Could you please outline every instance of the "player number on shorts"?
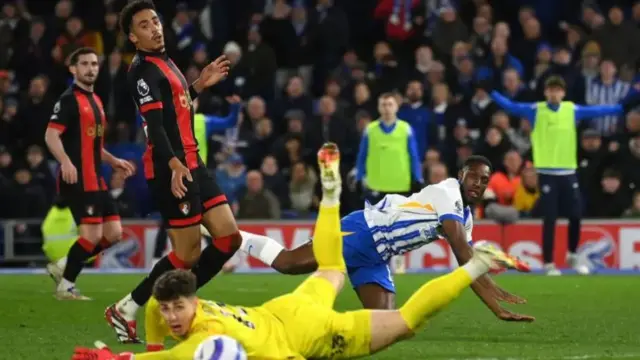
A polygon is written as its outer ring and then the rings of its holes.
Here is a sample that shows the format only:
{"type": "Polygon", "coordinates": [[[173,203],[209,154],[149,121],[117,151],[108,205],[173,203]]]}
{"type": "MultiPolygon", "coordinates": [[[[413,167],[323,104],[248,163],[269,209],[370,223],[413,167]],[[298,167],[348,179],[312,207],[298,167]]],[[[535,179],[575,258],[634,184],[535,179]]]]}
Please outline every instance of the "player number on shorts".
{"type": "Polygon", "coordinates": [[[231,317],[243,325],[251,329],[255,329],[255,324],[250,321],[244,317],[248,315],[246,311],[242,308],[237,308],[240,314],[234,313],[233,309],[226,306],[226,304],[218,302],[206,301],[204,303],[203,310],[210,314],[216,315],[220,314],[224,316],[231,317]]]}

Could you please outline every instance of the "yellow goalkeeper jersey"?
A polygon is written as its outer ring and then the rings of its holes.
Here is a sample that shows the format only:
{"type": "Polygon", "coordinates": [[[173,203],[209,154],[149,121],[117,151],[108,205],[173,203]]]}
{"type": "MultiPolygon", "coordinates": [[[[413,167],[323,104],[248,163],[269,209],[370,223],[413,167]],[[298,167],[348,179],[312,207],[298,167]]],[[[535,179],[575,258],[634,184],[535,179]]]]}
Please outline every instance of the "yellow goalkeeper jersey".
{"type": "Polygon", "coordinates": [[[272,313],[260,307],[244,307],[232,306],[221,303],[199,299],[195,317],[187,334],[183,337],[173,336],[168,326],[160,314],[159,305],[153,297],[147,305],[145,323],[147,344],[152,346],[163,344],[166,337],[170,336],[179,341],[178,345],[169,350],[135,355],[136,359],[147,360],[163,359],[172,360],[192,359],[196,349],[203,340],[211,335],[222,334],[231,336],[239,341],[244,347],[250,359],[259,360],[297,360],[305,358],[289,348],[284,326],[272,313]]]}

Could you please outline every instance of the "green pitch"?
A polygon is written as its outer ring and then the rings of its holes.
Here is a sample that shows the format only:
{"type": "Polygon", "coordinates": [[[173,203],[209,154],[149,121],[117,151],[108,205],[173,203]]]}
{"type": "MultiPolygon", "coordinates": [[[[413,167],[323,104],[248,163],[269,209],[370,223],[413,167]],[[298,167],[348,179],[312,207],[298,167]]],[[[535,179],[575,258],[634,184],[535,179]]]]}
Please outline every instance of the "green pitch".
{"type": "MultiPolygon", "coordinates": [[[[507,289],[528,299],[529,304],[509,307],[515,311],[527,313],[537,317],[537,321],[529,324],[499,322],[468,289],[462,296],[430,322],[415,338],[391,348],[373,358],[378,360],[451,359],[563,359],[570,360],[593,359],[640,359],[640,279],[636,276],[606,276],[584,277],[569,276],[553,278],[537,276],[501,275],[497,281],[507,289]]],[[[85,294],[95,298],[93,302],[59,302],[52,297],[53,284],[48,277],[35,275],[0,275],[1,292],[0,303],[0,359],[14,360],[33,359],[68,360],[75,345],[91,346],[94,340],[103,340],[115,350],[143,351],[143,346],[115,346],[115,336],[103,320],[103,308],[123,296],[141,279],[142,275],[80,275],[79,286],[85,294]]],[[[302,278],[270,274],[266,275],[227,275],[218,277],[199,293],[203,298],[218,300],[232,304],[257,305],[268,299],[292,290],[302,278]]],[[[400,303],[407,299],[413,290],[429,279],[427,275],[406,275],[396,277],[400,303]]],[[[339,310],[357,309],[359,304],[351,289],[346,289],[336,302],[339,310]]]]}

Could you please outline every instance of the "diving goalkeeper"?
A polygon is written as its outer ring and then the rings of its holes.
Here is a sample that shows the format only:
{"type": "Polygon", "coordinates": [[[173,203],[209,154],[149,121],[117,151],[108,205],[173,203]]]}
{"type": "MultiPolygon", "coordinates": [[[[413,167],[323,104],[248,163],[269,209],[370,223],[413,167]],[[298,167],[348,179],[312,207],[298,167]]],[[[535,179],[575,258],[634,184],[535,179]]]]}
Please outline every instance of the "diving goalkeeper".
{"type": "Polygon", "coordinates": [[[314,234],[313,250],[319,269],[291,293],[275,298],[257,307],[238,307],[197,299],[196,294],[196,283],[194,275],[187,271],[175,270],[162,275],[154,284],[153,297],[147,305],[145,326],[152,351],[138,354],[126,353],[114,354],[108,349],[76,348],[73,360],[190,360],[199,344],[210,335],[223,334],[236,338],[247,351],[249,358],[266,359],[354,358],[379,352],[397,342],[411,337],[423,323],[450,303],[476,279],[491,270],[511,268],[527,272],[526,265],[500,251],[482,243],[475,245],[471,260],[451,273],[433,280],[424,285],[398,310],[362,310],[340,313],[333,310],[335,298],[344,285],[346,269],[342,254],[342,241],[339,212],[339,199],[341,187],[338,150],[334,143],[324,144],[318,154],[323,192],[323,196],[314,234]],[[170,335],[180,343],[169,350],[161,350],[165,337],[170,335]]]}

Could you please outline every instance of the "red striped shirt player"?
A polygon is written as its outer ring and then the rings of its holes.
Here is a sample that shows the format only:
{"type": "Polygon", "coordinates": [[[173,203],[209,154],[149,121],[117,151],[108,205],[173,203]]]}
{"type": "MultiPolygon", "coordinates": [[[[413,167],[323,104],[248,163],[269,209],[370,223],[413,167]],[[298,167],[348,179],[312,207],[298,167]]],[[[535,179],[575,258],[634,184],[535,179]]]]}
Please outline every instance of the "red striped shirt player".
{"type": "Polygon", "coordinates": [[[229,73],[229,62],[225,57],[220,57],[203,69],[198,80],[189,85],[180,71],[166,53],[163,34],[163,26],[152,1],[134,0],[121,11],[121,28],[138,50],[128,74],[128,88],[144,120],[144,129],[148,140],[147,149],[143,158],[145,175],[164,222],[174,250],[155,264],[149,275],[129,294],[106,310],[105,315],[107,321],[114,330],[120,343],[139,342],[136,332],[136,311],[150,299],[153,283],[162,274],[175,268],[192,269],[198,280],[198,286],[202,286],[221,270],[224,264],[240,246],[242,239],[231,210],[224,195],[198,156],[198,145],[194,136],[192,99],[196,98],[201,91],[219,82],[229,73]],[[201,251],[201,223],[210,231],[214,239],[213,245],[201,251]]]}
{"type": "Polygon", "coordinates": [[[93,91],[99,70],[99,64],[96,52],[90,48],[80,48],[69,56],[69,69],[74,78],[74,82],[60,97],[54,107],[45,136],[46,145],[61,165],[58,184],[60,194],[69,205],[79,230],[79,238],[71,247],[67,256],[55,263],[48,264],[47,269],[50,275],[57,283],[56,295],[57,299],[82,300],[91,300],[79,292],[75,286],[75,282],[86,260],[110,246],[121,238],[122,230],[116,203],[109,194],[104,180],[101,174],[101,163],[105,162],[112,166],[115,171],[122,171],[128,177],[135,171],[132,164],[124,160],[116,158],[104,149],[104,134],[106,122],[102,101],[93,91]]]}

